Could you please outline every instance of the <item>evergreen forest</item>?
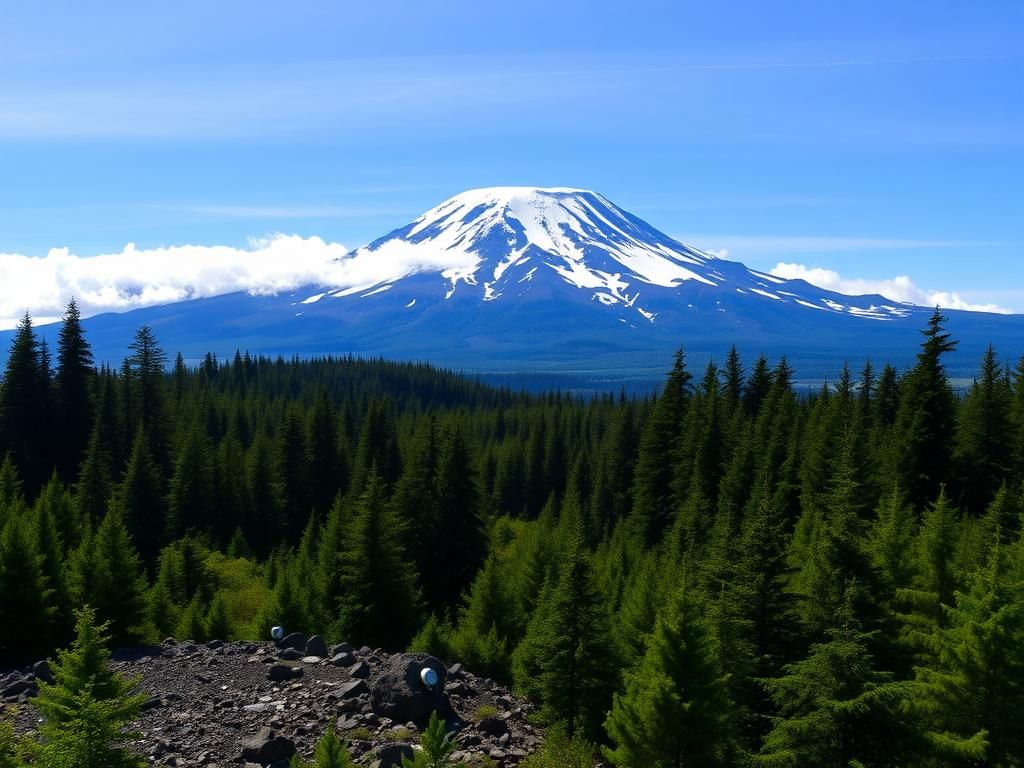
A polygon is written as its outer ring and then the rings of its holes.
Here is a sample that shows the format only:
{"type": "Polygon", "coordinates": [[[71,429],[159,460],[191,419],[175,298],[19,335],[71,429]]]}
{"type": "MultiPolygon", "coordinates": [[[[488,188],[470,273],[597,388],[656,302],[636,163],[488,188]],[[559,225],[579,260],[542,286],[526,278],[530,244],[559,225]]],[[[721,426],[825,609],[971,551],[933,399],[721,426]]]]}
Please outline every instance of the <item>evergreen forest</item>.
{"type": "Polygon", "coordinates": [[[497,388],[423,364],[344,358],[272,359],[244,354],[191,364],[165,350],[151,328],[140,328],[119,367],[97,366],[72,301],[53,351],[40,340],[26,314],[9,351],[0,394],[0,670],[50,657],[76,639],[76,610],[84,605],[114,646],[157,642],[167,636],[196,640],[265,639],[272,625],[391,650],[422,649],[505,683],[539,703],[559,749],[627,768],[735,767],[1024,766],[1024,364],[988,350],[969,389],[954,391],[942,363],[955,344],[938,309],[922,332],[916,366],[899,371],[881,361],[852,361],[816,392],[797,392],[787,360],[743,359],[733,348],[702,370],[690,370],[681,348],[656,396],[533,394],[497,388]]]}

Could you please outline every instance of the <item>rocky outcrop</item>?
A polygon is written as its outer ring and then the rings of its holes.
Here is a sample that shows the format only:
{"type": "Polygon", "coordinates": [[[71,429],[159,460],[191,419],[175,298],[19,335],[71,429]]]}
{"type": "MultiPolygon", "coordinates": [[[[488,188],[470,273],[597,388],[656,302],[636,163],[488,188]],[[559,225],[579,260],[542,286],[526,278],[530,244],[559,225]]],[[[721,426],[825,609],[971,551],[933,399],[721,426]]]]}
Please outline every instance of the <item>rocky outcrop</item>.
{"type": "MultiPolygon", "coordinates": [[[[131,730],[139,736],[134,746],[150,765],[207,768],[286,766],[295,751],[308,759],[325,728],[332,727],[347,742],[359,765],[385,767],[400,764],[400,755],[409,755],[432,711],[436,708],[452,733],[458,749],[453,758],[468,764],[481,763],[485,757],[498,768],[514,766],[540,745],[541,734],[526,720],[532,709],[493,681],[475,676],[455,664],[449,669],[439,660],[424,654],[392,654],[342,643],[332,646],[295,634],[278,643],[183,643],[169,639],[159,646],[116,653],[113,665],[122,674],[137,678],[149,698],[131,730]],[[428,667],[438,675],[433,689],[424,686],[422,671],[428,667]]],[[[29,703],[51,671],[46,665],[0,674],[0,703],[14,713],[18,731],[25,733],[36,728],[38,715],[29,703]]]]}

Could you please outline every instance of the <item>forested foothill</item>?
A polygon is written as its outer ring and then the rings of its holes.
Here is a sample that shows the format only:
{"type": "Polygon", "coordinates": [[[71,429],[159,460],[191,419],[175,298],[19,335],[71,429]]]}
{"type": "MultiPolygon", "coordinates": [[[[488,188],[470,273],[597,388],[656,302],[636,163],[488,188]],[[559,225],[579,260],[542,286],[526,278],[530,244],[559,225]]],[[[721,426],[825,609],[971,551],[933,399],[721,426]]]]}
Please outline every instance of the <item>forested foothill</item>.
{"type": "MultiPolygon", "coordinates": [[[[494,388],[426,365],[351,359],[204,358],[196,367],[169,358],[150,328],[140,328],[121,367],[96,366],[72,303],[53,351],[40,342],[27,315],[12,343],[0,394],[0,669],[51,657],[75,639],[76,608],[88,604],[113,646],[158,642],[167,635],[199,641],[265,638],[272,624],[389,650],[420,649],[512,686],[536,702],[553,737],[532,765],[582,765],[588,755],[628,768],[699,766],[1015,766],[1024,764],[1024,544],[1020,535],[1024,473],[1024,365],[987,351],[969,390],[955,392],[942,363],[954,345],[937,310],[924,331],[915,367],[903,371],[861,360],[816,392],[797,393],[787,360],[742,360],[733,349],[702,371],[690,371],[680,350],[657,396],[529,394],[494,388]]],[[[113,712],[124,721],[137,701],[113,712]]],[[[340,749],[328,735],[323,754],[340,749]]],[[[0,748],[11,737],[0,724],[0,748]]]]}

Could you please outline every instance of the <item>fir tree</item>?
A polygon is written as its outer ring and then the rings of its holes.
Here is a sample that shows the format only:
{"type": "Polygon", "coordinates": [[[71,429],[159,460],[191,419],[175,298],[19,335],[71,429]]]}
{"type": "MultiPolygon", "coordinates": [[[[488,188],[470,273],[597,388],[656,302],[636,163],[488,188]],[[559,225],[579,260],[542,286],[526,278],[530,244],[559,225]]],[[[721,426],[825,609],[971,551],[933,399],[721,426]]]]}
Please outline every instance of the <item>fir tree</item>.
{"type": "Polygon", "coordinates": [[[133,541],[144,561],[150,566],[155,562],[158,553],[167,536],[163,483],[158,466],[154,462],[146,432],[141,429],[136,434],[120,492],[120,503],[125,513],[125,521],[133,541]]]}
{"type": "Polygon", "coordinates": [[[457,746],[451,736],[446,732],[445,721],[440,720],[435,709],[431,714],[427,727],[421,736],[420,749],[414,752],[414,756],[411,760],[406,757],[402,757],[402,768],[446,768],[452,765],[451,755],[456,751],[457,746]]]}
{"type": "Polygon", "coordinates": [[[891,674],[877,670],[867,646],[869,638],[860,631],[850,605],[841,609],[826,641],[812,645],[806,659],[786,666],[783,676],[765,681],[766,688],[781,712],[755,761],[756,766],[813,766],[817,768],[888,767],[907,765],[910,726],[903,714],[903,707],[911,692],[910,684],[894,680],[891,674]]]}
{"type": "Polygon", "coordinates": [[[93,411],[92,397],[94,374],[93,356],[90,345],[85,338],[80,319],[80,312],[73,297],[68,303],[58,337],[58,367],[55,379],[56,401],[56,423],[60,425],[61,438],[57,445],[60,474],[68,482],[74,482],[92,431],[93,411]]]}
{"type": "Polygon", "coordinates": [[[43,567],[45,557],[39,552],[38,543],[28,520],[17,514],[8,520],[0,534],[0,627],[4,628],[0,635],[0,664],[6,666],[36,659],[41,651],[45,650],[53,638],[54,610],[52,596],[53,591],[47,580],[43,567]]]}
{"type": "Polygon", "coordinates": [[[1013,456],[1011,410],[1012,405],[1010,388],[1001,373],[1001,367],[993,347],[989,345],[982,362],[980,377],[973,384],[958,411],[954,460],[957,470],[961,504],[965,511],[979,515],[991,501],[1009,473],[1013,456]]]}
{"type": "Polygon", "coordinates": [[[1024,714],[1024,597],[1019,573],[1012,574],[1007,549],[996,541],[986,564],[972,576],[968,591],[956,595],[955,606],[946,607],[947,618],[928,640],[935,662],[918,669],[919,693],[915,698],[915,706],[925,719],[926,733],[939,765],[948,766],[1016,766],[1024,752],[1024,742],[1019,725],[1024,714]]]}
{"type": "Polygon", "coordinates": [[[46,768],[143,768],[145,761],[129,752],[125,745],[133,738],[123,731],[124,726],[137,717],[147,696],[134,693],[136,686],[110,670],[105,625],[96,626],[94,613],[86,607],[78,614],[76,638],[70,649],[59,653],[57,662],[53,666],[54,684],[41,683],[39,696],[32,703],[45,718],[39,728],[43,740],[36,750],[36,765],[46,768]]]}
{"type": "Polygon", "coordinates": [[[558,580],[541,599],[543,604],[532,620],[519,655],[517,680],[521,682],[537,671],[535,680],[544,702],[543,710],[551,721],[564,724],[570,739],[578,733],[593,737],[597,735],[611,695],[607,682],[607,670],[612,663],[608,616],[603,611],[601,598],[596,588],[590,557],[583,545],[583,534],[577,521],[573,526],[563,557],[558,580]]]}
{"type": "Polygon", "coordinates": [[[727,677],[722,671],[696,606],[684,594],[670,602],[659,618],[654,634],[638,667],[625,675],[625,692],[616,696],[604,726],[616,747],[604,750],[607,757],[614,765],[659,768],[683,768],[689,766],[724,766],[729,764],[730,744],[730,703],[727,691],[727,677]]]}
{"type": "Polygon", "coordinates": [[[327,728],[315,748],[312,764],[304,762],[296,755],[292,759],[291,768],[356,768],[346,747],[339,741],[333,725],[327,728]]]}
{"type": "Polygon", "coordinates": [[[905,489],[911,504],[919,510],[938,495],[939,487],[950,474],[952,463],[952,439],[954,434],[956,401],[946,375],[942,359],[944,355],[954,350],[957,344],[944,329],[945,317],[936,309],[929,321],[917,365],[904,377],[894,428],[894,442],[891,463],[894,473],[893,478],[905,489]]]}
{"type": "Polygon", "coordinates": [[[684,354],[681,348],[676,353],[672,369],[641,436],[634,480],[634,501],[631,516],[631,527],[638,541],[647,547],[656,543],[671,524],[673,463],[678,447],[678,440],[688,402],[691,374],[686,370],[684,354]]]}
{"type": "Polygon", "coordinates": [[[364,492],[360,497],[350,536],[341,555],[338,610],[339,626],[343,634],[375,647],[402,648],[407,645],[419,623],[419,596],[415,581],[415,574],[405,558],[402,546],[403,533],[400,521],[385,503],[381,479],[371,472],[364,492]]]}
{"type": "Polygon", "coordinates": [[[46,427],[49,405],[50,382],[46,378],[40,355],[40,345],[30,317],[27,312],[18,326],[11,344],[0,390],[0,451],[9,452],[14,464],[19,470],[27,496],[32,498],[45,481],[52,468],[47,460],[46,427]]]}
{"type": "Polygon", "coordinates": [[[69,590],[78,605],[92,604],[96,614],[108,628],[111,641],[117,645],[134,644],[144,638],[147,610],[145,594],[147,585],[140,558],[133,546],[119,508],[113,504],[96,531],[87,534],[71,559],[69,566],[69,590]]]}

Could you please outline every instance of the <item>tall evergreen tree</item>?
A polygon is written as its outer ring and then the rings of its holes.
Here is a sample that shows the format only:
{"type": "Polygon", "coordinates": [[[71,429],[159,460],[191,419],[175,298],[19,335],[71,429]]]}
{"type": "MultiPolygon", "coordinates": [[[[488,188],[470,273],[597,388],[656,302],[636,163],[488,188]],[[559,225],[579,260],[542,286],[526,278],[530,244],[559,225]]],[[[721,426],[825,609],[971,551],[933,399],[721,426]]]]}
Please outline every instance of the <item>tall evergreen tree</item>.
{"type": "Polygon", "coordinates": [[[56,423],[60,425],[60,439],[56,444],[60,475],[68,482],[74,482],[92,431],[93,411],[94,366],[92,352],[81,325],[80,314],[77,304],[73,298],[68,303],[58,337],[57,359],[58,367],[55,379],[56,401],[56,423]]]}
{"type": "Polygon", "coordinates": [[[675,768],[724,766],[731,764],[730,703],[727,691],[727,677],[723,672],[697,608],[686,595],[669,602],[659,619],[654,634],[638,667],[625,675],[625,693],[616,694],[605,727],[615,746],[604,753],[613,764],[623,766],[647,766],[651,768],[675,768]]]}
{"type": "Polygon", "coordinates": [[[50,406],[49,401],[50,385],[41,362],[40,345],[30,317],[27,312],[18,326],[12,341],[0,390],[0,450],[9,453],[21,476],[27,497],[33,498],[52,470],[47,453],[47,436],[46,425],[50,406]]]}
{"type": "Polygon", "coordinates": [[[549,588],[531,622],[517,661],[517,681],[521,684],[537,670],[535,683],[543,698],[543,710],[551,721],[564,724],[570,738],[579,733],[591,738],[596,738],[611,698],[611,691],[607,681],[607,672],[613,661],[609,631],[609,620],[596,587],[590,556],[585,549],[583,533],[578,520],[571,527],[557,582],[549,588]]]}
{"type": "Polygon", "coordinates": [[[687,406],[692,375],[686,370],[684,353],[681,348],[676,353],[668,378],[641,435],[634,480],[634,497],[631,518],[631,527],[636,539],[648,547],[656,543],[672,523],[672,487],[673,463],[678,447],[678,442],[687,406]]]}
{"type": "Polygon", "coordinates": [[[131,753],[126,746],[132,737],[123,728],[138,715],[147,696],[135,692],[135,685],[110,670],[105,625],[96,626],[94,612],[87,608],[79,612],[76,639],[69,650],[61,652],[53,668],[54,684],[41,683],[40,694],[32,703],[44,717],[39,729],[42,741],[37,750],[36,764],[43,768],[142,768],[146,763],[144,759],[131,753]]]}
{"type": "Polygon", "coordinates": [[[158,552],[167,538],[166,503],[160,471],[153,458],[150,447],[151,442],[141,427],[135,437],[119,495],[119,501],[124,511],[125,521],[134,543],[146,564],[150,567],[155,563],[158,552]]]}
{"type": "Polygon", "coordinates": [[[1024,740],[1019,725],[1024,715],[1024,586],[1020,573],[1012,574],[1007,549],[996,540],[987,563],[973,575],[968,590],[957,594],[954,606],[946,606],[947,618],[929,639],[935,661],[918,669],[919,692],[915,698],[915,706],[925,719],[927,737],[933,749],[936,766],[1018,766],[1024,754],[1024,740]]]}
{"type": "Polygon", "coordinates": [[[994,349],[990,344],[983,358],[980,376],[969,390],[958,412],[954,457],[961,506],[967,512],[980,515],[991,501],[1009,473],[1013,456],[1011,410],[1012,404],[1010,388],[1003,375],[994,349]]]}
{"type": "Polygon", "coordinates": [[[126,645],[139,642],[146,637],[146,608],[145,593],[147,585],[139,556],[132,544],[117,504],[112,506],[95,532],[88,533],[72,556],[69,565],[69,589],[77,605],[92,605],[97,615],[108,627],[111,640],[117,645],[126,645]]]}
{"type": "Polygon", "coordinates": [[[54,607],[52,601],[52,591],[43,568],[44,561],[28,519],[17,514],[8,520],[0,534],[0,625],[5,629],[0,634],[0,664],[6,666],[36,659],[41,651],[45,651],[53,638],[54,607]]]}
{"type": "Polygon", "coordinates": [[[893,480],[906,490],[910,503],[918,510],[937,497],[940,484],[951,475],[956,401],[945,371],[943,356],[956,348],[957,344],[944,329],[945,318],[937,308],[923,333],[924,337],[916,366],[903,378],[894,428],[894,442],[890,462],[893,480]]]}
{"type": "Polygon", "coordinates": [[[360,497],[350,537],[341,556],[340,586],[338,610],[339,626],[342,633],[375,647],[405,648],[419,624],[419,594],[415,581],[415,575],[406,558],[402,546],[403,533],[400,521],[384,500],[383,481],[371,470],[366,488],[360,497]]]}

